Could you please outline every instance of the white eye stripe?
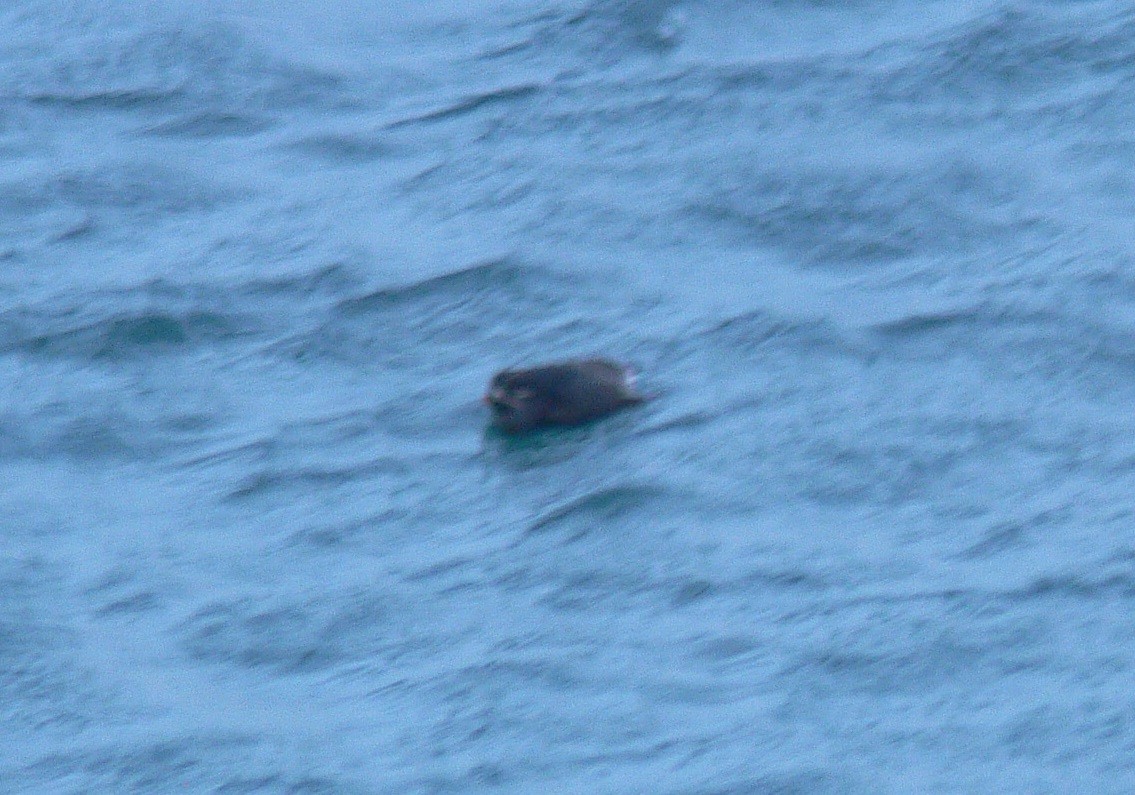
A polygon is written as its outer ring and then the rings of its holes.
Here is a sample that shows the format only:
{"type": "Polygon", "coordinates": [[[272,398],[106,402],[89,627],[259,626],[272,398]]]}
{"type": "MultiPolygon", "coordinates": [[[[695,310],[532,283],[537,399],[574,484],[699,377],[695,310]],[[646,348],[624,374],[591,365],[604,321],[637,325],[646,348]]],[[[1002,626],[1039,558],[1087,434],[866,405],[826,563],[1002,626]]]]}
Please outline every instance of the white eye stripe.
{"type": "Polygon", "coordinates": [[[513,397],[522,400],[526,400],[534,396],[535,392],[531,389],[521,387],[523,388],[518,388],[513,391],[513,397]]]}

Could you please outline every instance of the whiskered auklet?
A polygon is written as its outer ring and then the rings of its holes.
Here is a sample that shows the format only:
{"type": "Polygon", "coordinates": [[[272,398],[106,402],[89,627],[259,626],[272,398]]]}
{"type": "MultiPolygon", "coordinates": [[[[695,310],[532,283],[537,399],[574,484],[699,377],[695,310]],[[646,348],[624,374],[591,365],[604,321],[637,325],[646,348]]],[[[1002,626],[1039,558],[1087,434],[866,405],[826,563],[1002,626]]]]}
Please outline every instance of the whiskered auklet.
{"type": "Polygon", "coordinates": [[[629,367],[607,359],[598,358],[553,363],[532,368],[501,371],[493,377],[484,400],[492,410],[494,424],[508,433],[521,433],[548,426],[566,426],[582,424],[605,416],[623,407],[643,402],[645,398],[633,390],[633,372],[629,367]]]}

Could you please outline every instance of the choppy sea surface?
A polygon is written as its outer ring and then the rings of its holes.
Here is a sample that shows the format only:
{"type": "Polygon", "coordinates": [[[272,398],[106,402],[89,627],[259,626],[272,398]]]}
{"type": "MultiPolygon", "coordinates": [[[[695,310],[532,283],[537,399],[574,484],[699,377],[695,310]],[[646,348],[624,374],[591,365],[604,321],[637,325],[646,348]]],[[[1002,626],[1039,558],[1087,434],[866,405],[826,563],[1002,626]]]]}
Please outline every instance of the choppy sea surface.
{"type": "Polygon", "coordinates": [[[198,3],[10,0],[0,8],[0,792],[153,792],[298,793],[1132,793],[1135,772],[1135,3],[884,0],[420,2],[213,0],[198,3]],[[652,402],[590,426],[511,440],[490,430],[479,397],[495,369],[597,352],[634,363],[652,402]]]}

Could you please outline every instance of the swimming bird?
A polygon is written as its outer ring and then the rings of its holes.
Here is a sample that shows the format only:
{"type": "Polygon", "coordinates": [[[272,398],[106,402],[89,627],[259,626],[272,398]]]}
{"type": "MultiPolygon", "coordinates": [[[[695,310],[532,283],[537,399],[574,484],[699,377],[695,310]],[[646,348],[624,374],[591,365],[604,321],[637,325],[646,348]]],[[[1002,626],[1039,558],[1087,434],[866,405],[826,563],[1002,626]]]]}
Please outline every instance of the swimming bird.
{"type": "Polygon", "coordinates": [[[568,426],[582,424],[605,416],[625,406],[641,403],[646,399],[633,390],[633,370],[625,365],[602,358],[551,363],[528,369],[504,370],[493,376],[484,399],[492,411],[494,424],[508,433],[521,433],[548,426],[568,426]]]}

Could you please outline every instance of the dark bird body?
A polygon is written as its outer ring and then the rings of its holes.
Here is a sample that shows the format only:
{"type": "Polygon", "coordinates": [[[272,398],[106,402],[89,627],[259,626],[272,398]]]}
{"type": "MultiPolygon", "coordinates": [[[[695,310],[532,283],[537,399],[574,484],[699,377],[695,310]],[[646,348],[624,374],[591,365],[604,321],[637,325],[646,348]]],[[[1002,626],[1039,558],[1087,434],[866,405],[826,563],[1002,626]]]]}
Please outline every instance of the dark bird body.
{"type": "Polygon", "coordinates": [[[625,366],[607,359],[591,359],[555,363],[529,369],[507,370],[497,373],[491,381],[485,400],[492,410],[494,423],[503,430],[513,434],[548,426],[566,426],[582,424],[607,415],[622,407],[643,402],[644,398],[632,389],[632,372],[625,366]]]}

